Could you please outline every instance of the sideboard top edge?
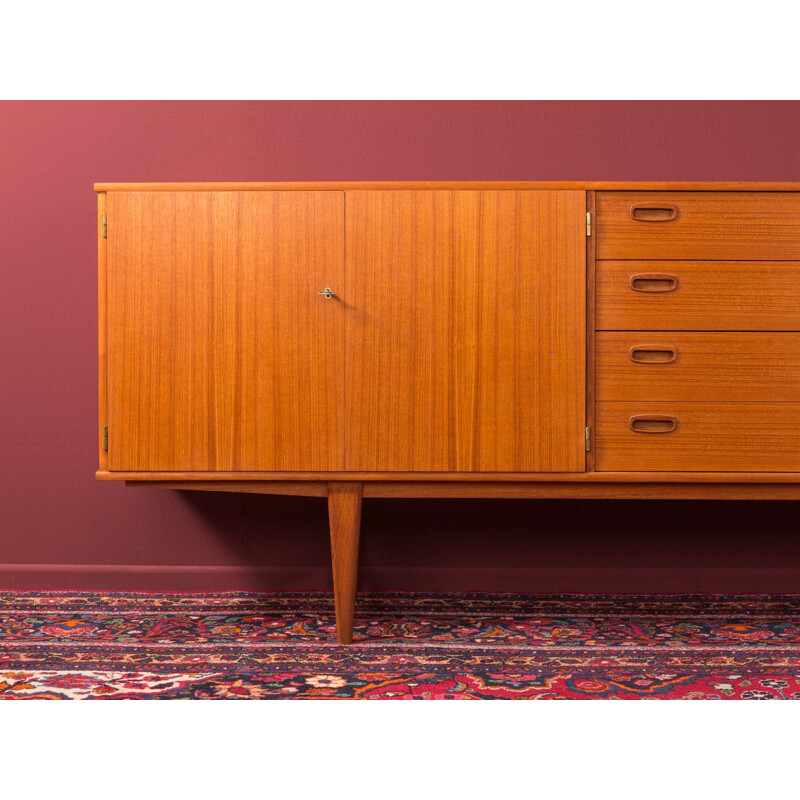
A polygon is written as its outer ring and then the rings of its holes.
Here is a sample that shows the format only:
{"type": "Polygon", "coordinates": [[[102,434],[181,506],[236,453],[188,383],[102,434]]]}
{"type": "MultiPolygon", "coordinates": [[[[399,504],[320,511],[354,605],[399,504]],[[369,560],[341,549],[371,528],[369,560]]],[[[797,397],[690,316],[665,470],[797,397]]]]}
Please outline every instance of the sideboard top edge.
{"type": "Polygon", "coordinates": [[[635,191],[800,191],[800,182],[724,181],[313,181],[309,182],[180,182],[94,183],[95,192],[121,191],[331,191],[380,189],[387,190],[413,190],[417,189],[440,190],[464,189],[487,190],[522,190],[527,189],[600,191],[604,190],[635,191]]]}
{"type": "Polygon", "coordinates": [[[95,476],[96,480],[107,481],[121,480],[142,482],[177,481],[316,481],[445,482],[487,482],[508,481],[525,483],[554,482],[580,484],[603,483],[750,483],[789,483],[800,484],[800,472],[712,472],[688,471],[654,472],[638,471],[551,473],[473,472],[240,472],[207,471],[119,471],[97,470],[95,476]]]}

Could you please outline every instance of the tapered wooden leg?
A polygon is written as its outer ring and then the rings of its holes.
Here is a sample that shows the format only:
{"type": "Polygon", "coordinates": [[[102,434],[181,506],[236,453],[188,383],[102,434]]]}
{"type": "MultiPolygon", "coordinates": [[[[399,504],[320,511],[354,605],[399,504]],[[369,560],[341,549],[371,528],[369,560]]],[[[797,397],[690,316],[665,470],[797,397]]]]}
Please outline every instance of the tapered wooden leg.
{"type": "Polygon", "coordinates": [[[332,559],[337,637],[338,643],[347,644],[352,643],[355,598],[356,592],[363,484],[359,482],[329,482],[328,487],[328,506],[332,559]]]}

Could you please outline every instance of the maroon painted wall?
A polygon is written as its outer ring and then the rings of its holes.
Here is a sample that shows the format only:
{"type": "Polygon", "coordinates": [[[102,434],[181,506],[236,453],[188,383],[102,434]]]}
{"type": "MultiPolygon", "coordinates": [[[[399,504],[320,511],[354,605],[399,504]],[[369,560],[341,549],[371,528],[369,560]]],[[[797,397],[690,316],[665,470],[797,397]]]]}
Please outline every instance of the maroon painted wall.
{"type": "MultiPolygon", "coordinates": [[[[322,500],[128,489],[116,483],[96,483],[96,284],[95,181],[467,179],[691,179],[800,180],[800,102],[4,102],[0,104],[0,558],[0,588],[320,589],[329,587],[325,508],[322,500]]],[[[371,501],[365,503],[361,585],[371,589],[621,590],[800,591],[800,507],[789,503],[674,503],[559,501],[371,501]]]]}

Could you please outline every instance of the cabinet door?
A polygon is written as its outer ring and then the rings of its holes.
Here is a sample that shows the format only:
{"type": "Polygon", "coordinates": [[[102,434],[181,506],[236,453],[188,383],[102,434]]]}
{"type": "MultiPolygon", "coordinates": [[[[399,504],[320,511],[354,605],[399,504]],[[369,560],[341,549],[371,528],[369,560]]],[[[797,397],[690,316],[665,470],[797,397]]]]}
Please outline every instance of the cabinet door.
{"type": "Polygon", "coordinates": [[[353,470],[406,471],[584,471],[586,283],[585,192],[572,191],[429,191],[347,191],[346,280],[346,469],[353,470]]]}
{"type": "Polygon", "coordinates": [[[109,443],[110,470],[234,470],[334,470],[343,468],[342,305],[316,294],[327,286],[337,292],[343,280],[344,205],[342,192],[109,192],[107,200],[108,225],[107,264],[109,443]]]}

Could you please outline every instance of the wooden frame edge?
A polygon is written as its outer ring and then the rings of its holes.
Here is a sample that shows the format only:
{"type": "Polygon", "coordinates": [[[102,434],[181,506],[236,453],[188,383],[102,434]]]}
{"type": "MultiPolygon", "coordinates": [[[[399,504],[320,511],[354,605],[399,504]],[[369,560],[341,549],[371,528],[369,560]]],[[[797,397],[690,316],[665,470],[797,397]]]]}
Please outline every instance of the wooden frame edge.
{"type": "Polygon", "coordinates": [[[493,190],[556,189],[597,191],[800,191],[800,182],[694,181],[475,181],[315,181],[269,182],[147,182],[126,183],[98,182],[93,185],[96,192],[121,191],[307,191],[378,189],[383,190],[449,190],[458,189],[493,190]]]}
{"type": "Polygon", "coordinates": [[[288,482],[274,481],[139,481],[125,480],[125,485],[129,487],[137,487],[225,492],[304,496],[328,497],[327,481],[292,481],[288,482]]]}
{"type": "Polygon", "coordinates": [[[586,469],[589,473],[595,470],[596,437],[595,410],[596,341],[595,291],[595,274],[596,266],[595,251],[596,231],[595,191],[588,191],[586,201],[587,212],[590,216],[591,231],[587,238],[586,271],[586,372],[585,411],[589,448],[586,454],[586,469]]]}
{"type": "Polygon", "coordinates": [[[637,500],[753,500],[800,499],[800,484],[737,484],[639,483],[590,483],[580,484],[558,483],[521,484],[507,483],[399,483],[365,482],[363,497],[368,498],[441,498],[606,500],[632,499],[637,500]]]}
{"type": "Polygon", "coordinates": [[[670,483],[700,484],[707,483],[756,484],[800,484],[800,472],[596,472],[574,473],[495,473],[357,472],[283,472],[279,473],[253,472],[121,472],[98,470],[95,474],[96,479],[102,481],[161,482],[187,481],[194,482],[296,482],[355,481],[388,483],[401,482],[420,484],[453,483],[552,483],[577,484],[606,483],[632,483],[643,485],[670,483]]]}
{"type": "MultiPolygon", "coordinates": [[[[431,499],[454,498],[491,499],[558,499],[581,500],[620,499],[660,500],[800,500],[800,484],[662,483],[559,483],[551,482],[529,483],[467,481],[463,482],[406,482],[363,481],[363,498],[418,498],[431,499]]],[[[126,481],[126,486],[152,488],[316,497],[329,497],[330,486],[348,483],[343,481],[260,481],[126,481]]]]}
{"type": "Polygon", "coordinates": [[[104,235],[104,215],[107,220],[107,195],[103,192],[98,195],[97,239],[98,243],[98,411],[98,461],[100,470],[108,470],[108,454],[105,448],[107,440],[103,433],[108,424],[107,327],[107,239],[104,235]]]}

